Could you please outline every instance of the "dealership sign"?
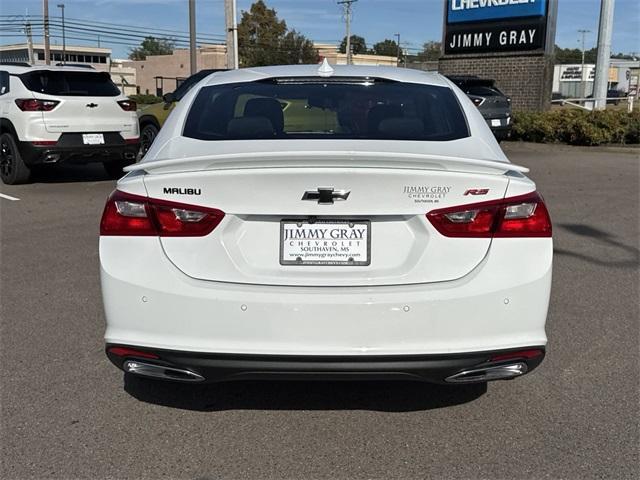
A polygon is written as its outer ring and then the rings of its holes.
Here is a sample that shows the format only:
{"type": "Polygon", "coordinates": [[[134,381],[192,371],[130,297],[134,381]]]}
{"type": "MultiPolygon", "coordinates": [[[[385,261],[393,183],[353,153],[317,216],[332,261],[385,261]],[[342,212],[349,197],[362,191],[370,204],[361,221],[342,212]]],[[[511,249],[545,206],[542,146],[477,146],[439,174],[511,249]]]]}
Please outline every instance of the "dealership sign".
{"type": "Polygon", "coordinates": [[[545,48],[546,30],[548,14],[547,0],[446,0],[445,23],[445,54],[450,54],[541,50],[545,48]]]}

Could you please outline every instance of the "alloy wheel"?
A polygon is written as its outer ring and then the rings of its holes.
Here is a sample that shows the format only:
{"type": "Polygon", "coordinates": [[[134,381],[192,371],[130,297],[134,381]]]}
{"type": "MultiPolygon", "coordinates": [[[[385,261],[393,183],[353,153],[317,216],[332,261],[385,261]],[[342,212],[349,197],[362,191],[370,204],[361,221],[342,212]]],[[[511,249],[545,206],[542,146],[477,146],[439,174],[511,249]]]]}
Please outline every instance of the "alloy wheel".
{"type": "Polygon", "coordinates": [[[14,158],[12,149],[7,140],[3,140],[0,144],[0,172],[2,176],[6,178],[10,176],[13,170],[14,166],[14,158]]]}

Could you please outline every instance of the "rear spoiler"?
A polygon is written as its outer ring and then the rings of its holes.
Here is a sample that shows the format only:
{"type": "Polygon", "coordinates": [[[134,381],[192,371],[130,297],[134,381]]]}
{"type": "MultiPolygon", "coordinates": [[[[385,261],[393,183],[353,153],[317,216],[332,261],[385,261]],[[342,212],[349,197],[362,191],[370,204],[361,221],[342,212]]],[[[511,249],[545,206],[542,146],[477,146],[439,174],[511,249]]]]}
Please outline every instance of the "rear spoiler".
{"type": "Polygon", "coordinates": [[[125,172],[142,171],[150,173],[163,173],[210,170],[248,169],[263,168],[284,168],[299,167],[306,168],[322,167],[345,168],[384,168],[430,170],[439,170],[502,174],[509,172],[527,173],[529,168],[502,161],[425,154],[386,152],[352,151],[270,151],[268,152],[252,152],[186,157],[174,159],[156,160],[135,164],[124,168],[125,172]]]}

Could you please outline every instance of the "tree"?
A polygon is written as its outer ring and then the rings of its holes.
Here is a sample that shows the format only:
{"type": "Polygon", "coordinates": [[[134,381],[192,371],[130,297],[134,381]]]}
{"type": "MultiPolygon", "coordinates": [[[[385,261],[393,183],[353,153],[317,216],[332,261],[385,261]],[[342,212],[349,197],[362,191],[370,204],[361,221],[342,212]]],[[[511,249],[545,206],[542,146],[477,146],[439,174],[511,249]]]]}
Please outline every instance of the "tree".
{"type": "Polygon", "coordinates": [[[159,39],[152,36],[146,36],[139,47],[133,48],[130,50],[129,59],[134,60],[145,60],[148,55],[168,55],[172,53],[174,48],[174,41],[170,39],[164,38],[159,39]]]}
{"type": "MultiPolygon", "coordinates": [[[[582,53],[581,49],[575,48],[562,48],[557,45],[555,47],[555,64],[580,64],[582,61],[582,53]]],[[[585,63],[595,63],[597,55],[597,48],[592,48],[585,51],[585,63]]]]}
{"type": "Polygon", "coordinates": [[[238,28],[239,60],[243,67],[287,64],[310,63],[317,63],[318,56],[312,42],[295,30],[288,31],[285,20],[278,20],[276,11],[267,7],[263,0],[258,0],[251,5],[249,11],[243,11],[238,28]]]}
{"type": "MultiPolygon", "coordinates": [[[[364,38],[357,35],[351,35],[350,39],[351,43],[351,47],[352,53],[356,55],[359,54],[364,54],[369,53],[366,46],[366,42],[364,38]]],[[[340,47],[340,53],[346,53],[346,45],[347,37],[345,36],[342,41],[340,47]]]]}
{"type": "Polygon", "coordinates": [[[439,59],[442,53],[441,46],[441,42],[435,41],[428,41],[423,44],[423,48],[422,52],[418,53],[417,57],[419,61],[423,62],[428,61],[434,61],[439,59]]]}
{"type": "Polygon", "coordinates": [[[398,44],[394,40],[386,39],[382,41],[377,43],[373,47],[373,52],[377,55],[381,55],[397,57],[398,53],[398,44]]]}
{"type": "Polygon", "coordinates": [[[294,64],[298,63],[305,64],[311,64],[318,63],[318,53],[312,41],[309,40],[295,30],[290,30],[284,37],[281,42],[281,46],[283,58],[284,59],[283,64],[294,64]]]}

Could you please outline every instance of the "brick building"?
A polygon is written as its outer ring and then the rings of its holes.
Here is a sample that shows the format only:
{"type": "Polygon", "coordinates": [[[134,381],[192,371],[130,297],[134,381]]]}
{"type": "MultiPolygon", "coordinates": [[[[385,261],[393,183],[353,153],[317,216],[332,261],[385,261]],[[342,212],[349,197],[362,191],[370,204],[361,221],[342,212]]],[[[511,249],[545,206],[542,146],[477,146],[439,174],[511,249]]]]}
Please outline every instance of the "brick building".
{"type": "Polygon", "coordinates": [[[509,53],[500,53],[465,55],[454,55],[442,57],[439,62],[439,72],[446,75],[476,75],[482,78],[495,79],[497,87],[512,99],[513,110],[544,110],[549,108],[551,97],[553,78],[553,63],[548,56],[539,52],[520,52],[516,55],[509,53]],[[531,81],[538,78],[542,71],[542,81],[531,81]]]}

